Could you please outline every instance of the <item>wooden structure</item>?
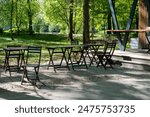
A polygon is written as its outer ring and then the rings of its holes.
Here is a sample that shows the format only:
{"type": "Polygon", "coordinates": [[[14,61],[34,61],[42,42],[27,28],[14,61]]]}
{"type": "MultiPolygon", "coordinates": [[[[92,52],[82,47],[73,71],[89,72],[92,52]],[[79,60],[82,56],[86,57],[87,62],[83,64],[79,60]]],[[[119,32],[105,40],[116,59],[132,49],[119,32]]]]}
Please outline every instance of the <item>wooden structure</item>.
{"type": "Polygon", "coordinates": [[[115,11],[114,6],[113,0],[108,0],[109,2],[111,12],[114,26],[114,30],[109,30],[107,31],[112,31],[116,33],[117,35],[117,36],[119,43],[120,50],[125,50],[129,35],[130,32],[138,32],[139,36],[139,44],[140,48],[145,48],[147,44],[145,35],[145,31],[146,27],[149,27],[150,25],[150,0],[133,0],[133,2],[131,8],[129,17],[126,28],[125,30],[120,30],[119,27],[115,11]],[[138,4],[139,2],[139,20],[138,29],[134,29],[132,30],[130,29],[131,27],[135,12],[136,8],[138,4]],[[123,39],[122,38],[120,33],[125,33],[125,35],[123,39]]]}
{"type": "MultiPolygon", "coordinates": [[[[150,0],[139,0],[139,29],[147,29],[145,28],[150,26],[150,0]]],[[[147,44],[146,45],[147,41],[146,43],[146,38],[144,33],[139,33],[139,43],[141,48],[145,48],[147,44]]]]}

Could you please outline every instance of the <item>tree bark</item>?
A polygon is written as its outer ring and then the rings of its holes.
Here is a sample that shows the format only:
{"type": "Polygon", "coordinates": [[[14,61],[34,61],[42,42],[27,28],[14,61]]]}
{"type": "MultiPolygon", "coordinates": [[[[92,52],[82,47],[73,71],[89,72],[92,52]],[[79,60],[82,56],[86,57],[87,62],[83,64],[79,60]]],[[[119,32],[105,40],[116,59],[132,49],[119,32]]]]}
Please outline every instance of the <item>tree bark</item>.
{"type": "Polygon", "coordinates": [[[69,37],[70,41],[73,41],[73,15],[74,9],[73,11],[74,4],[74,0],[70,0],[70,8],[69,21],[69,37]]]}
{"type": "Polygon", "coordinates": [[[89,42],[89,0],[83,0],[83,44],[85,44],[89,42]]]}
{"type": "MultiPolygon", "coordinates": [[[[139,0],[139,29],[146,29],[146,28],[148,25],[148,12],[146,6],[145,2],[146,4],[146,0],[139,0]]],[[[146,48],[147,43],[145,35],[145,33],[139,33],[139,44],[140,48],[146,48]]]]}
{"type": "Polygon", "coordinates": [[[33,0],[27,0],[28,8],[28,15],[29,27],[29,34],[32,35],[33,34],[32,21],[32,14],[30,2],[33,0]]]}
{"type": "MultiPolygon", "coordinates": [[[[110,12],[107,17],[108,29],[109,30],[111,30],[112,25],[111,16],[111,12],[110,12]]],[[[107,32],[107,34],[111,34],[111,32],[107,32]]]]}
{"type": "Polygon", "coordinates": [[[13,26],[13,15],[14,5],[14,1],[12,0],[11,3],[11,11],[10,16],[11,14],[10,23],[10,27],[11,35],[11,39],[14,40],[13,33],[13,28],[12,30],[13,26]]]}
{"type": "Polygon", "coordinates": [[[92,26],[91,31],[92,31],[91,34],[92,32],[91,37],[93,41],[95,32],[95,27],[94,14],[95,2],[94,0],[92,2],[92,7],[91,5],[92,9],[91,7],[92,11],[92,15],[91,22],[91,28],[92,26]]]}
{"type": "Polygon", "coordinates": [[[20,21],[21,22],[19,17],[18,16],[18,0],[16,0],[15,8],[16,12],[16,22],[17,32],[19,35],[20,29],[20,23],[21,25],[20,21]]]}

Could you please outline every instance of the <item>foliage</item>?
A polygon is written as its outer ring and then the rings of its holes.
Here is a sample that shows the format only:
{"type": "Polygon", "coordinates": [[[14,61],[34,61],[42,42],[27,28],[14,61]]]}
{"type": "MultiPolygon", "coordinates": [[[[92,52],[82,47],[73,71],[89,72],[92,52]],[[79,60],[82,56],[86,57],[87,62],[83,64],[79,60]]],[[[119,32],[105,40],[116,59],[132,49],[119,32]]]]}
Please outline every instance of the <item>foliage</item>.
{"type": "MultiPolygon", "coordinates": [[[[45,32],[45,28],[49,29],[46,31],[51,31],[51,29],[55,28],[59,29],[61,33],[68,33],[69,21],[69,16],[70,0],[30,0],[31,9],[33,18],[33,27],[34,31],[41,32],[45,32]]],[[[99,32],[103,30],[107,29],[107,18],[110,11],[108,0],[90,0],[90,29],[92,30],[93,26],[95,30],[95,32],[99,32]]],[[[13,8],[13,28],[17,28],[19,30],[28,30],[28,11],[29,9],[27,4],[27,0],[12,0],[14,1],[13,8]]],[[[129,16],[131,6],[133,1],[131,0],[125,0],[121,1],[119,0],[115,0],[115,9],[117,16],[119,24],[120,29],[125,29],[126,27],[129,16]]],[[[82,33],[83,7],[83,0],[74,0],[74,7],[73,26],[74,34],[77,34],[82,33]]],[[[0,27],[1,27],[5,30],[11,29],[10,28],[10,12],[12,4],[11,5],[11,0],[1,0],[0,3],[0,15],[0,27]]],[[[133,23],[132,28],[135,28],[136,21],[136,17],[133,23]]],[[[138,11],[136,11],[136,16],[138,15],[138,11]]]]}
{"type": "MultiPolygon", "coordinates": [[[[28,9],[27,0],[13,0],[13,5],[11,2],[11,0],[1,0],[1,14],[0,18],[2,21],[0,23],[1,28],[3,25],[3,29],[6,30],[10,29],[10,25],[11,13],[10,15],[11,9],[12,7],[10,6],[13,6],[13,27],[15,27],[21,30],[23,29],[24,30],[28,30],[28,9]]],[[[31,5],[32,15],[34,19],[33,19],[35,22],[36,17],[36,16],[39,12],[39,5],[37,0],[32,0],[31,5]]]]}
{"type": "MultiPolygon", "coordinates": [[[[59,26],[60,26],[61,29],[65,29],[62,31],[64,31],[68,30],[69,24],[69,8],[70,4],[69,0],[45,0],[44,4],[45,16],[46,16],[45,18],[47,22],[55,24],[59,26]]],[[[78,33],[81,29],[82,21],[82,0],[75,0],[74,5],[74,33],[78,33]]]]}

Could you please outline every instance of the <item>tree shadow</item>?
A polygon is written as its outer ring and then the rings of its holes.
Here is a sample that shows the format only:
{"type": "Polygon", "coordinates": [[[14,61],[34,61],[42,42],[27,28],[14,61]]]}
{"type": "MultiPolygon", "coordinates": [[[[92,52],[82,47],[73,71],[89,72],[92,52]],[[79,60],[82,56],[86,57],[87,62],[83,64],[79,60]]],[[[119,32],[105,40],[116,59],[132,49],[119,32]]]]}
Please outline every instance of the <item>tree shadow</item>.
{"type": "Polygon", "coordinates": [[[109,67],[106,71],[103,67],[97,67],[93,66],[88,69],[82,68],[84,67],[79,67],[74,70],[69,70],[64,68],[62,69],[58,69],[56,73],[52,70],[48,70],[44,67],[43,66],[40,70],[40,75],[39,73],[40,80],[46,84],[46,86],[42,86],[40,90],[34,87],[25,85],[16,84],[16,82],[20,82],[18,81],[17,81],[12,84],[14,89],[15,91],[10,91],[6,89],[2,89],[0,97],[6,99],[24,99],[22,100],[31,99],[55,99],[86,100],[135,100],[150,99],[150,87],[149,89],[150,78],[149,80],[150,75],[147,71],[134,69],[118,67],[114,67],[114,69],[109,69],[109,67]],[[22,92],[17,92],[18,88],[15,89],[15,86],[16,85],[16,87],[20,87],[19,91],[21,91],[22,92]],[[6,92],[4,96],[3,97],[3,92],[6,92]],[[19,95],[23,95],[21,96],[19,98],[19,95]],[[31,94],[34,93],[34,95],[31,94]],[[8,95],[9,97],[6,96],[8,95]]]}
{"type": "MultiPolygon", "coordinates": [[[[103,68],[96,68],[94,67],[87,70],[82,68],[78,68],[77,70],[67,72],[66,77],[67,78],[65,78],[60,77],[59,79],[56,72],[56,75],[47,76],[47,81],[45,81],[55,85],[56,86],[54,90],[61,92],[62,94],[69,93],[70,93],[70,95],[74,96],[73,99],[125,99],[129,100],[150,99],[149,90],[149,88],[145,87],[144,88],[145,84],[149,85],[150,80],[149,82],[144,82],[144,80],[149,80],[150,74],[144,74],[144,73],[139,76],[139,74],[134,73],[134,71],[138,72],[137,70],[121,68],[117,68],[104,70],[103,68]],[[137,88],[138,85],[143,87],[143,89],[141,89],[137,88]],[[76,86],[76,84],[80,84],[80,87],[76,86]],[[132,84],[128,83],[131,79],[132,84]],[[144,75],[144,78],[140,77],[144,75]],[[124,81],[128,81],[125,84],[124,81]],[[130,71],[132,73],[127,73],[130,71]],[[136,80],[136,81],[133,80],[137,79],[136,80]]],[[[63,70],[61,69],[58,74],[63,74],[63,70]]],[[[44,78],[44,74],[41,74],[41,77],[44,78]]],[[[70,99],[70,97],[66,97],[66,99],[70,99]]],[[[138,70],[141,71],[143,70],[138,70]]]]}
{"type": "Polygon", "coordinates": [[[28,93],[24,92],[17,92],[8,90],[1,88],[0,89],[0,97],[1,99],[10,100],[23,100],[21,99],[29,100],[42,100],[46,98],[39,97],[28,95],[28,93]]]}

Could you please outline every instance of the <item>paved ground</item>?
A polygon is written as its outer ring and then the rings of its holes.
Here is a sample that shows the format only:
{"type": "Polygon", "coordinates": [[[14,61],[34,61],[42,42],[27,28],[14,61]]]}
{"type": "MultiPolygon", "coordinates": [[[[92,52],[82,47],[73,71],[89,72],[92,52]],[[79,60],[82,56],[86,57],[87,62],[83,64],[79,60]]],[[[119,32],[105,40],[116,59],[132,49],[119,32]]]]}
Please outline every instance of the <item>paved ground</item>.
{"type": "Polygon", "coordinates": [[[85,67],[77,67],[74,72],[72,69],[70,71],[64,68],[62,69],[58,69],[56,74],[51,67],[48,71],[46,67],[41,67],[40,72],[40,77],[42,81],[47,85],[40,88],[42,89],[38,89],[37,87],[32,86],[29,84],[20,85],[20,79],[22,75],[21,74],[11,73],[13,74],[12,78],[10,78],[8,73],[2,73],[2,77],[0,79],[0,99],[8,100],[13,99],[21,99],[25,100],[32,99],[37,99],[64,100],[83,100],[87,99],[92,100],[116,100],[121,99],[130,100],[143,99],[141,100],[150,99],[150,66],[146,66],[124,63],[126,64],[118,65],[118,64],[114,66],[114,69],[109,68],[106,70],[102,67],[98,67],[93,66],[88,68],[90,69],[85,69],[85,67]]]}

